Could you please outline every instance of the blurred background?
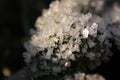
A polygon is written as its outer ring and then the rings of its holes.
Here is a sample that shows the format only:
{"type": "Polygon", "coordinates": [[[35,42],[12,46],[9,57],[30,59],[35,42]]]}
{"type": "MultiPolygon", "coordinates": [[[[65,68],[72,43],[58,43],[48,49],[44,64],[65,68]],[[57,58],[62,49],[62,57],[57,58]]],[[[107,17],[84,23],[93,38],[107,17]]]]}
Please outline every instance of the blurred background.
{"type": "MultiPolygon", "coordinates": [[[[22,54],[25,50],[23,45],[25,41],[27,41],[30,37],[30,29],[33,28],[34,28],[34,24],[38,16],[40,16],[43,9],[47,9],[52,0],[0,0],[0,80],[2,80],[9,77],[10,76],[14,74],[25,66],[24,60],[22,56],[22,54]]],[[[95,70],[90,73],[98,73],[102,75],[109,80],[119,80],[119,76],[116,74],[119,73],[120,67],[118,66],[120,62],[118,61],[120,61],[119,56],[120,58],[120,51],[117,51],[116,46],[113,46],[112,50],[114,54],[111,58],[111,60],[107,63],[108,64],[104,63],[99,67],[95,70]]],[[[117,0],[108,0],[107,4],[108,6],[112,6],[112,4],[117,0]]]]}

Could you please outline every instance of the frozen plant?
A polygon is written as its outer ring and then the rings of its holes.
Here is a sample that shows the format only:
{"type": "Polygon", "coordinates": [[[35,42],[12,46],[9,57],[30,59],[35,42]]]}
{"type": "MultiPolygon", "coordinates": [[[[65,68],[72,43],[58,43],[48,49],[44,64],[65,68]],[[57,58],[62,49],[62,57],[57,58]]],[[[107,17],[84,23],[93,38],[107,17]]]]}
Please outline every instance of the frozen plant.
{"type": "MultiPolygon", "coordinates": [[[[71,70],[70,68],[73,67],[78,71],[84,71],[87,69],[91,69],[91,70],[100,65],[102,61],[108,61],[110,55],[111,57],[112,53],[110,49],[112,45],[109,40],[113,38],[114,38],[118,44],[120,42],[116,40],[118,40],[117,34],[119,34],[120,29],[118,29],[118,33],[114,33],[115,37],[115,39],[113,36],[111,33],[115,30],[116,32],[117,27],[111,27],[109,26],[110,22],[108,20],[109,16],[104,17],[104,15],[100,16],[89,11],[87,7],[90,1],[93,1],[91,0],[85,0],[85,2],[82,2],[82,0],[56,0],[50,4],[50,8],[48,10],[44,10],[42,16],[38,17],[38,18],[35,24],[36,28],[36,33],[34,33],[29,41],[25,43],[25,47],[27,50],[23,55],[25,59],[25,62],[29,65],[34,65],[34,68],[32,67],[29,69],[34,72],[35,77],[46,75],[56,75],[59,73],[64,73],[64,71],[71,70]],[[84,11],[82,11],[84,7],[84,11]],[[86,11],[84,14],[85,9],[86,11]]],[[[101,10],[99,7],[104,5],[104,1],[103,0],[103,4],[102,1],[99,6],[95,5],[91,2],[91,8],[97,6],[98,6],[96,10],[96,11],[101,10]]],[[[111,23],[115,23],[120,20],[119,17],[120,17],[118,13],[117,16],[114,20],[111,16],[111,23]]],[[[113,13],[111,12],[110,16],[113,13]]],[[[120,27],[119,23],[118,26],[120,27]]]]}

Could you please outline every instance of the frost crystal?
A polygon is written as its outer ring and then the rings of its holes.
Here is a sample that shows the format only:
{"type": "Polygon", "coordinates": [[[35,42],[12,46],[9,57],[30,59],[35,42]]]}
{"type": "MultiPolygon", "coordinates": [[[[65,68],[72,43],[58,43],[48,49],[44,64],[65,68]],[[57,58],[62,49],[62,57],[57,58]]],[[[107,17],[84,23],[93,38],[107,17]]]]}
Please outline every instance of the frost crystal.
{"type": "Polygon", "coordinates": [[[83,38],[88,38],[89,32],[87,29],[84,29],[82,34],[83,36],[83,38]]]}
{"type": "MultiPolygon", "coordinates": [[[[43,11],[43,15],[37,19],[36,23],[35,24],[37,30],[36,31],[31,38],[30,42],[25,43],[25,47],[28,51],[23,54],[27,64],[37,63],[38,65],[35,67],[39,70],[44,70],[44,73],[58,73],[62,71],[67,69],[66,67],[74,66],[71,61],[73,61],[77,63],[76,69],[84,68],[86,69],[88,68],[93,69],[100,64],[103,59],[104,61],[108,60],[111,55],[111,50],[110,52],[111,44],[109,40],[109,39],[113,37],[111,34],[112,33],[119,36],[120,38],[120,27],[118,31],[117,32],[117,27],[106,26],[109,24],[108,18],[107,15],[105,19],[89,12],[82,14],[81,3],[84,6],[88,6],[90,0],[86,0],[82,3],[82,0],[57,0],[52,3],[51,4],[49,9],[43,11]]],[[[118,15],[112,23],[116,21],[118,21],[120,16],[117,14],[118,15]]],[[[120,43],[117,36],[116,35],[115,41],[120,43]]],[[[102,3],[98,6],[97,11],[102,4],[102,3]]]]}

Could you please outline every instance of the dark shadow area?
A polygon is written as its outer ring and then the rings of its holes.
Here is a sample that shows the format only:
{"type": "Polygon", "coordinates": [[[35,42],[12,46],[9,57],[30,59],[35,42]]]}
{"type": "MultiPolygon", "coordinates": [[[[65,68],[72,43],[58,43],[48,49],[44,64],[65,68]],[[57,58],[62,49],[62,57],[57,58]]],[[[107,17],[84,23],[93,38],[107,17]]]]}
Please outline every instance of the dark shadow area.
{"type": "Polygon", "coordinates": [[[6,77],[8,76],[4,75],[3,70],[7,68],[10,71],[11,75],[13,74],[25,66],[24,60],[22,54],[25,50],[23,46],[24,42],[28,40],[27,38],[30,38],[30,34],[29,32],[30,28],[34,28],[34,24],[37,17],[41,15],[42,9],[44,9],[48,8],[51,1],[52,0],[0,0],[0,80],[2,80],[6,77]]]}
{"type": "Polygon", "coordinates": [[[116,45],[115,47],[114,43],[112,49],[113,55],[110,59],[109,62],[105,63],[102,63],[102,65],[96,68],[93,72],[93,73],[97,73],[101,74],[108,80],[118,80],[119,78],[120,65],[119,67],[120,62],[119,64],[120,58],[119,59],[120,55],[120,53],[119,55],[120,51],[118,51],[116,45]]]}

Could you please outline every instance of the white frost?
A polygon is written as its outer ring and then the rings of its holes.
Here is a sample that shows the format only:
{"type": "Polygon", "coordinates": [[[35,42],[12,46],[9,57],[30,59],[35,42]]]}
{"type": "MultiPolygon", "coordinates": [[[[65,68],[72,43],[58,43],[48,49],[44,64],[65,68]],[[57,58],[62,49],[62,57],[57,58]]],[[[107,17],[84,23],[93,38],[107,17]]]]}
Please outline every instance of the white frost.
{"type": "Polygon", "coordinates": [[[85,28],[82,33],[83,37],[84,38],[88,38],[89,32],[86,28],[85,28]]]}

